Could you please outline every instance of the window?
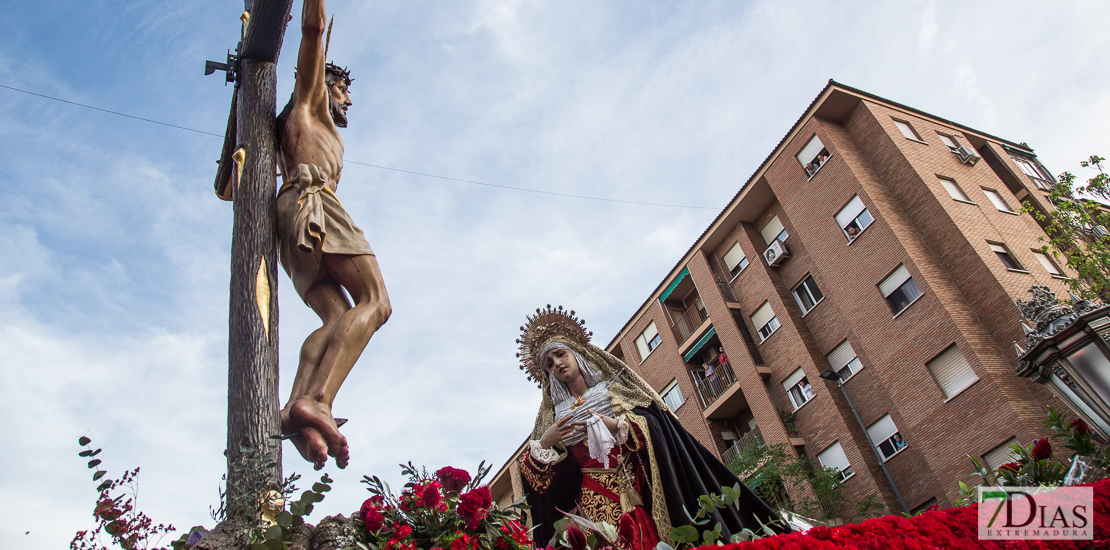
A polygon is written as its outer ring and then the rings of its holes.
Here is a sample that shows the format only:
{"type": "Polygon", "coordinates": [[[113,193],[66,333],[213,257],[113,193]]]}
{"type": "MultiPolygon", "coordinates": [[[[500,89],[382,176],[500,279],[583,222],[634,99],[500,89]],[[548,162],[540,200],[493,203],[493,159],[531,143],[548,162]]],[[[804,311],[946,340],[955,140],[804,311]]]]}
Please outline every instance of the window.
{"type": "Polygon", "coordinates": [[[763,238],[768,246],[775,240],[786,241],[789,236],[778,216],[776,214],[761,230],[761,234],[763,238]]]}
{"type": "Polygon", "coordinates": [[[973,384],[979,379],[971,366],[957,346],[953,344],[939,355],[927,363],[927,367],[944,393],[947,399],[951,399],[973,384]]]}
{"type": "Polygon", "coordinates": [[[653,320],[636,339],[635,343],[640,354],[642,362],[661,342],[661,338],[653,320]]]}
{"type": "Polygon", "coordinates": [[[987,242],[992,251],[998,256],[1000,260],[1008,270],[1012,270],[1025,271],[1023,267],[1021,266],[1004,245],[987,242]]]}
{"type": "Polygon", "coordinates": [[[840,475],[840,481],[846,480],[855,474],[838,440],[825,450],[818,454],[818,460],[823,467],[837,470],[840,475]]]}
{"type": "Polygon", "coordinates": [[[950,149],[953,153],[957,152],[960,146],[954,137],[942,134],[938,134],[938,136],[944,145],[950,149]]]}
{"type": "Polygon", "coordinates": [[[848,341],[844,341],[826,356],[832,369],[839,374],[842,382],[851,378],[854,374],[862,369],[862,365],[857,356],[856,353],[848,341]]]}
{"type": "Polygon", "coordinates": [[[879,450],[884,461],[888,460],[906,448],[906,443],[894,423],[889,414],[884,416],[871,426],[867,428],[868,433],[872,441],[879,450]]]}
{"type": "Polygon", "coordinates": [[[957,184],[954,180],[938,176],[938,179],[942,185],[953,199],[964,202],[972,202],[957,184]]]}
{"type": "Polygon", "coordinates": [[[811,177],[826,163],[830,156],[828,151],[816,134],[796,156],[798,160],[802,165],[805,170],[807,177],[811,177]]]}
{"type": "Polygon", "coordinates": [[[848,240],[852,241],[865,229],[873,222],[873,217],[866,208],[858,195],[856,195],[836,214],[835,218],[848,240]]]}
{"type": "Polygon", "coordinates": [[[729,271],[730,277],[734,277],[744,270],[750,264],[738,242],[723,257],[724,264],[729,271]]]}
{"type": "Polygon", "coordinates": [[[902,311],[921,296],[922,292],[912,278],[904,265],[900,265],[896,270],[878,285],[881,292],[896,315],[902,311]]]}
{"type": "Polygon", "coordinates": [[[804,314],[808,313],[818,303],[823,299],[823,295],[819,289],[812,275],[808,275],[792,292],[796,301],[804,314]]]}
{"type": "Polygon", "coordinates": [[[922,141],[914,130],[907,122],[901,121],[895,119],[894,122],[903,135],[908,139],[916,141],[922,141]]]}
{"type": "Polygon", "coordinates": [[[799,368],[786,379],[782,383],[795,409],[796,410],[813,398],[815,395],[803,369],[799,368]]]}
{"type": "Polygon", "coordinates": [[[1010,157],[1024,174],[1032,178],[1037,187],[1043,190],[1053,190],[1052,178],[1045,169],[1033,160],[1015,156],[1010,157]]]}
{"type": "Polygon", "coordinates": [[[1038,251],[1033,251],[1033,254],[1049,274],[1057,278],[1067,278],[1060,270],[1052,259],[1046,255],[1038,251]]]}
{"type": "Polygon", "coordinates": [[[663,399],[671,411],[675,411],[684,404],[685,400],[677,381],[673,381],[663,394],[663,399]]]}
{"type": "Polygon", "coordinates": [[[764,341],[779,328],[780,324],[770,306],[769,302],[765,302],[751,317],[752,323],[757,329],[761,339],[761,342],[764,341]]]}
{"type": "Polygon", "coordinates": [[[1010,213],[1015,213],[1008,205],[997,191],[984,188],[982,189],[988,198],[995,206],[1000,211],[1010,213]]]}
{"type": "Polygon", "coordinates": [[[1016,438],[1011,438],[983,456],[984,466],[992,470],[996,470],[1004,464],[1017,461],[1019,457],[1009,446],[1020,444],[1016,438]]]}

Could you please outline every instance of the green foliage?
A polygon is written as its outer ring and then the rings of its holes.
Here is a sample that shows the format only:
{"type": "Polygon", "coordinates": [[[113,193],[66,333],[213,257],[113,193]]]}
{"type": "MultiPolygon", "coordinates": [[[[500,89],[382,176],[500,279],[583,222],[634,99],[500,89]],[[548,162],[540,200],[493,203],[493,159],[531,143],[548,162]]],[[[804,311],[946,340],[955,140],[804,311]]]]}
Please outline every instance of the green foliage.
{"type": "Polygon", "coordinates": [[[829,520],[840,517],[846,508],[854,511],[854,516],[846,519],[859,520],[877,516],[885,506],[877,495],[870,495],[857,502],[850,501],[841,493],[842,484],[839,472],[831,468],[824,468],[807,456],[799,456],[784,444],[780,443],[767,446],[746,448],[728,467],[758,496],[774,508],[798,513],[806,516],[829,520]],[[814,496],[784,496],[784,487],[793,486],[807,481],[812,486],[814,496]]]}
{"type": "Polygon", "coordinates": [[[1099,172],[1082,184],[1077,184],[1077,177],[1069,172],[1062,173],[1048,198],[1057,209],[1046,214],[1035,209],[1026,201],[1023,211],[1031,213],[1042,223],[1047,223],[1048,243],[1042,247],[1042,252],[1065,260],[1066,265],[1077,272],[1077,276],[1067,282],[1072,291],[1086,298],[1096,298],[1105,303],[1110,303],[1110,235],[1100,235],[1098,227],[1105,229],[1110,228],[1110,209],[1100,207],[1099,200],[1103,204],[1110,204],[1110,179],[1103,169],[1104,158],[1094,155],[1079,164],[1084,168],[1093,169],[1099,172]]]}

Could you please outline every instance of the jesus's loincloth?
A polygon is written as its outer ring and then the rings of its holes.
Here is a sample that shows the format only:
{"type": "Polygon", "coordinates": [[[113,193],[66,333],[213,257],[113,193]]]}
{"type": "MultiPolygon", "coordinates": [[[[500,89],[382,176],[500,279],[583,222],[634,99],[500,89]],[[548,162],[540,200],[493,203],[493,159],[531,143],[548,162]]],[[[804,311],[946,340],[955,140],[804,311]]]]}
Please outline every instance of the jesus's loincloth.
{"type": "Polygon", "coordinates": [[[322,254],[374,255],[361,229],[355,225],[334,193],[337,186],[318,165],[300,164],[291,170],[280,189],[277,200],[277,214],[280,260],[302,299],[314,283],[322,277],[321,268],[322,254]]]}

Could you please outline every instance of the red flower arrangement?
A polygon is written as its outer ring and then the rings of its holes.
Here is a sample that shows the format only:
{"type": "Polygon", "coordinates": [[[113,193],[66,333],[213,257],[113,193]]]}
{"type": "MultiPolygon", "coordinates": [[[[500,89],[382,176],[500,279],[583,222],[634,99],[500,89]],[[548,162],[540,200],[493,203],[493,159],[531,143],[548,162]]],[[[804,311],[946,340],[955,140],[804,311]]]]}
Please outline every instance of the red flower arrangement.
{"type": "Polygon", "coordinates": [[[967,507],[932,510],[911,518],[892,516],[870,519],[860,523],[834,528],[817,526],[804,533],[793,533],[764,538],[749,542],[719,546],[704,546],[699,550],[765,550],[778,549],[801,550],[840,550],[897,548],[918,549],[996,549],[1031,550],[1043,549],[1078,550],[1082,548],[1110,548],[1110,478],[1090,485],[1094,488],[1094,510],[1093,519],[1094,541],[1062,540],[1047,543],[1040,541],[996,541],[978,540],[977,519],[977,504],[967,507]]]}
{"type": "Polygon", "coordinates": [[[1087,435],[1092,431],[1088,424],[1080,418],[1075,418],[1070,425],[1073,430],[1079,435],[1087,435]]]}
{"type": "Polygon", "coordinates": [[[1052,455],[1052,448],[1051,444],[1047,438],[1034,440],[1034,444],[1031,455],[1037,460],[1046,460],[1052,455]]]}
{"type": "Polygon", "coordinates": [[[358,515],[366,529],[358,530],[361,541],[381,550],[414,550],[421,548],[440,550],[528,550],[530,546],[529,531],[520,524],[522,510],[516,505],[501,508],[493,507],[489,486],[480,486],[460,495],[459,491],[469,484],[477,485],[490,468],[481,466],[472,484],[470,473],[451,467],[441,468],[432,476],[422,469],[418,470],[410,464],[401,466],[410,479],[402,493],[396,498],[379,478],[366,476],[363,481],[373,495],[363,503],[358,515]]]}
{"type": "Polygon", "coordinates": [[[463,470],[448,466],[440,469],[435,474],[437,478],[446,492],[460,493],[471,479],[469,473],[463,470]]]}
{"type": "Polygon", "coordinates": [[[459,504],[457,510],[458,515],[466,520],[466,529],[472,531],[476,529],[479,522],[487,516],[489,508],[492,506],[491,498],[491,494],[488,486],[481,486],[461,495],[459,504]]]}

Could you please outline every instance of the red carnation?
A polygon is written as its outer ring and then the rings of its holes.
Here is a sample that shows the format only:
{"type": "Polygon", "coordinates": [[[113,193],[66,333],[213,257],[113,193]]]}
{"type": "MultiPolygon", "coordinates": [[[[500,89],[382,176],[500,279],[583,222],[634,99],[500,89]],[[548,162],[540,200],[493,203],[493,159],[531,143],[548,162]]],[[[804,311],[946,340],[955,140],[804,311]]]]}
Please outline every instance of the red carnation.
{"type": "Polygon", "coordinates": [[[448,466],[442,468],[435,473],[445,491],[450,492],[459,493],[471,479],[469,473],[463,470],[448,466]]]}
{"type": "Polygon", "coordinates": [[[1071,424],[1071,428],[1079,435],[1087,435],[1092,431],[1088,424],[1080,418],[1076,418],[1071,424]]]}
{"type": "Polygon", "coordinates": [[[1044,460],[1049,458],[1052,452],[1052,448],[1050,443],[1047,438],[1034,440],[1034,445],[1031,454],[1035,460],[1044,460]]]}
{"type": "Polygon", "coordinates": [[[421,487],[423,488],[418,487],[420,499],[420,505],[433,510],[437,508],[442,501],[443,496],[440,491],[441,487],[440,483],[436,481],[432,481],[428,485],[421,487]]]}
{"type": "Polygon", "coordinates": [[[466,520],[466,530],[473,531],[477,528],[480,521],[486,517],[488,509],[492,506],[490,491],[487,485],[472,490],[462,495],[457,510],[458,515],[466,520]]]}
{"type": "Polygon", "coordinates": [[[451,550],[475,550],[479,547],[480,541],[479,537],[475,537],[472,539],[465,533],[458,532],[456,537],[451,544],[451,550]]]}
{"type": "Polygon", "coordinates": [[[359,516],[369,532],[374,533],[380,530],[384,522],[384,515],[382,511],[384,500],[381,496],[375,495],[364,501],[360,509],[359,516]]]}

